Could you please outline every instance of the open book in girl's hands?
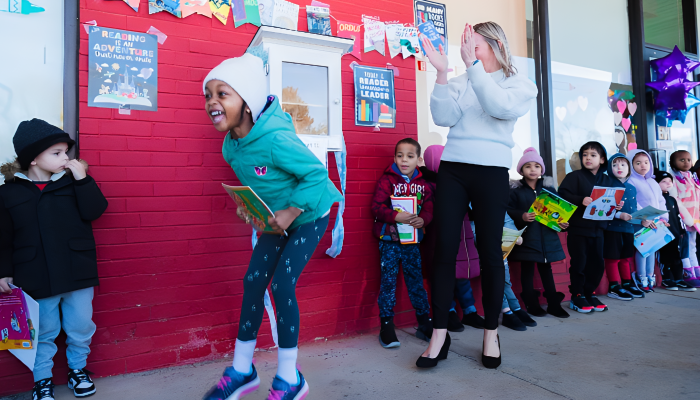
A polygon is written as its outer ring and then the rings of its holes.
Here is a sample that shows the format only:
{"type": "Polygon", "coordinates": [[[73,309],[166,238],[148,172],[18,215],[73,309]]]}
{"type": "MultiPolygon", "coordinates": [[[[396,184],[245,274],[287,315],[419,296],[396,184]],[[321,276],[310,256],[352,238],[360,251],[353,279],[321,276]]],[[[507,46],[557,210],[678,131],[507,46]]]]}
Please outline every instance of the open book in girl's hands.
{"type": "Polygon", "coordinates": [[[631,215],[632,219],[627,222],[634,224],[641,224],[643,220],[653,220],[658,217],[667,213],[667,210],[661,210],[654,208],[656,207],[648,206],[642,209],[635,212],[631,215]]]}
{"type": "Polygon", "coordinates": [[[634,234],[634,244],[641,255],[645,258],[651,255],[673,240],[674,236],[662,222],[658,218],[654,220],[654,222],[658,229],[653,229],[649,227],[644,227],[634,234]]]}
{"type": "Polygon", "coordinates": [[[249,218],[251,224],[255,230],[264,233],[280,235],[270,225],[268,221],[270,217],[274,218],[274,214],[262,199],[248,186],[230,186],[222,183],[223,187],[231,197],[239,208],[242,208],[244,212],[249,218]]]}

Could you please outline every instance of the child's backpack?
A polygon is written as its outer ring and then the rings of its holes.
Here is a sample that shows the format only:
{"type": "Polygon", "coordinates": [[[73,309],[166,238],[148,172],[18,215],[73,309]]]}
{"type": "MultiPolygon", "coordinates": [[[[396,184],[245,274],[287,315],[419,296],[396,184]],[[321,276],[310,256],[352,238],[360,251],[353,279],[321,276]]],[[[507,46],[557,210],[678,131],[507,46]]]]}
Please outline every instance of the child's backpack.
{"type": "MultiPolygon", "coordinates": [[[[456,278],[461,279],[474,279],[480,275],[480,268],[477,249],[475,248],[473,233],[468,215],[466,215],[462,224],[460,247],[457,255],[456,272],[456,278]]],[[[445,146],[440,145],[431,145],[424,151],[424,159],[426,167],[431,171],[438,172],[440,161],[445,146]]],[[[434,240],[428,242],[421,245],[432,245],[432,248],[428,247],[429,254],[433,254],[434,250],[434,240]]],[[[429,228],[436,224],[429,224],[429,228]]],[[[425,235],[434,237],[436,235],[425,235]]]]}

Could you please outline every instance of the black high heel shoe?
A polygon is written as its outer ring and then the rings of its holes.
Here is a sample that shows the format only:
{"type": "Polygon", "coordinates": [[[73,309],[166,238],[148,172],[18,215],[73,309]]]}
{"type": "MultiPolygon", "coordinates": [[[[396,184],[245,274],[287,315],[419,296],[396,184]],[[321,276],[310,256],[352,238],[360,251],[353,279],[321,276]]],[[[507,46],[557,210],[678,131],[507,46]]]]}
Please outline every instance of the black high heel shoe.
{"type": "Polygon", "coordinates": [[[444,342],[439,353],[436,358],[432,358],[420,356],[416,362],[416,366],[420,368],[431,368],[437,366],[438,361],[446,359],[451,343],[451,339],[448,331],[444,342]]]}
{"type": "Polygon", "coordinates": [[[482,346],[482,362],[483,366],[490,369],[494,369],[501,365],[500,343],[500,338],[498,334],[497,333],[497,337],[499,349],[499,355],[500,356],[496,357],[487,356],[483,354],[483,343],[482,346]]]}

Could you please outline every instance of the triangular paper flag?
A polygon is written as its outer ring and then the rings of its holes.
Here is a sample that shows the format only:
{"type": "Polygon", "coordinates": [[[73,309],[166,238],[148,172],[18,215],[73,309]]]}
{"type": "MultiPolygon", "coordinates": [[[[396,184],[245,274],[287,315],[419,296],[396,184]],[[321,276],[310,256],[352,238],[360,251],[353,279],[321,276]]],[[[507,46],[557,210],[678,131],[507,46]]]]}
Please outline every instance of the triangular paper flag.
{"type": "Polygon", "coordinates": [[[213,17],[211,9],[209,5],[209,0],[184,0],[181,6],[182,18],[185,18],[193,14],[199,14],[209,18],[213,17]]]}
{"type": "Polygon", "coordinates": [[[226,25],[229,13],[231,9],[231,0],[209,0],[209,5],[212,13],[222,24],[226,25]]]}

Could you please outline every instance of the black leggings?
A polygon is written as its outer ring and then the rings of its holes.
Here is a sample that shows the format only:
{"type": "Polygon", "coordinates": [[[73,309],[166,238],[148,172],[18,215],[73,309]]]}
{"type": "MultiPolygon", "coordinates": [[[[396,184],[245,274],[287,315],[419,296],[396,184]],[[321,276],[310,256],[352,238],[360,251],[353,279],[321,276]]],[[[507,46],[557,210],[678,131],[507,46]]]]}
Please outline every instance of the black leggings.
{"type": "MultiPolygon", "coordinates": [[[[535,262],[531,261],[520,261],[521,269],[521,282],[523,297],[535,292],[533,283],[534,277],[535,262]]],[[[556,287],[553,276],[551,265],[551,263],[536,263],[544,289],[544,296],[553,295],[556,293],[556,287]]]]}
{"type": "Polygon", "coordinates": [[[588,237],[572,234],[567,234],[567,246],[570,257],[570,292],[573,297],[580,295],[587,297],[591,296],[599,285],[605,271],[605,267],[603,255],[604,241],[603,236],[593,237],[588,237]]]}
{"type": "Polygon", "coordinates": [[[508,171],[505,167],[484,166],[462,163],[442,161],[439,168],[434,208],[434,222],[437,228],[437,239],[434,258],[434,270],[432,284],[433,323],[435,329],[446,329],[454,291],[456,271],[456,261],[461,235],[462,224],[470,203],[472,207],[477,238],[476,244],[479,255],[481,271],[482,300],[485,316],[485,329],[493,330],[497,328],[504,294],[505,270],[501,246],[504,221],[509,196],[508,171]]]}
{"type": "Polygon", "coordinates": [[[666,279],[675,281],[683,279],[683,271],[679,248],[679,241],[677,237],[660,249],[658,253],[660,262],[663,279],[666,279]]]}
{"type": "Polygon", "coordinates": [[[263,318],[265,290],[272,280],[272,295],[274,299],[277,316],[277,329],[280,348],[293,348],[297,346],[299,333],[299,311],[295,293],[296,286],[300,275],[313,254],[328,225],[329,215],[287,231],[288,237],[263,233],[254,249],[248,269],[243,279],[244,292],[239,323],[238,340],[247,341],[256,339],[263,318]]]}

